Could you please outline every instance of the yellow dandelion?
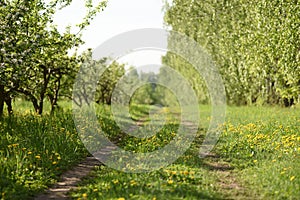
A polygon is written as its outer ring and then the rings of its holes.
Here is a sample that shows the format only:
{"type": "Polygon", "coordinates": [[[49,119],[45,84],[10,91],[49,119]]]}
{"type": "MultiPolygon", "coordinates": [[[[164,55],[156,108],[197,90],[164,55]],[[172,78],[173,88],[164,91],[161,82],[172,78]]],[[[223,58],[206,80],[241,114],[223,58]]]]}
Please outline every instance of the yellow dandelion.
{"type": "Polygon", "coordinates": [[[168,180],[168,184],[173,184],[173,180],[168,180]]]}
{"type": "Polygon", "coordinates": [[[94,189],[93,192],[97,192],[98,190],[99,189],[94,189]]]}
{"type": "Polygon", "coordinates": [[[31,155],[33,153],[30,151],[29,150],[28,155],[31,155]]]}
{"type": "Polygon", "coordinates": [[[35,156],[36,159],[40,159],[41,158],[40,155],[35,156]]]}
{"type": "Polygon", "coordinates": [[[133,186],[137,184],[135,180],[131,180],[130,183],[131,186],[133,186]]]}
{"type": "Polygon", "coordinates": [[[183,173],[184,175],[188,175],[190,173],[188,171],[184,171],[183,173]]]}
{"type": "Polygon", "coordinates": [[[290,181],[293,181],[295,178],[295,176],[291,176],[293,177],[290,177],[290,181]]]}
{"type": "Polygon", "coordinates": [[[58,163],[55,161],[51,163],[54,165],[56,165],[58,163]]]}
{"type": "Polygon", "coordinates": [[[175,171],[171,171],[171,174],[176,175],[177,172],[175,171]]]}
{"type": "Polygon", "coordinates": [[[85,193],[81,195],[83,196],[81,197],[86,198],[87,196],[87,194],[85,193]]]}
{"type": "Polygon", "coordinates": [[[257,163],[257,160],[253,160],[254,163],[257,163]]]}
{"type": "Polygon", "coordinates": [[[119,200],[125,200],[125,198],[121,197],[119,198],[117,199],[119,200]]]}

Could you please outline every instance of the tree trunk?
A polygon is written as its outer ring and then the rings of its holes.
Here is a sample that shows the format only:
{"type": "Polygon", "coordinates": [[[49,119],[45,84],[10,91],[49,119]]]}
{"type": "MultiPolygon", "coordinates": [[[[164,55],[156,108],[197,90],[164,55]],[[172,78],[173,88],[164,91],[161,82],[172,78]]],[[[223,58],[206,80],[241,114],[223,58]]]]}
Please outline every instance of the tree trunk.
{"type": "Polygon", "coordinates": [[[29,92],[30,91],[21,90],[23,89],[18,89],[17,91],[23,94],[28,98],[29,98],[33,105],[35,112],[37,113],[39,109],[38,101],[37,100],[34,96],[34,95],[29,92]]]}
{"type": "Polygon", "coordinates": [[[42,89],[40,95],[40,100],[38,112],[39,115],[42,115],[43,111],[43,103],[47,89],[48,85],[50,79],[51,71],[50,71],[45,67],[47,66],[41,65],[41,67],[43,70],[43,78],[44,80],[42,89]]]}
{"type": "Polygon", "coordinates": [[[12,103],[12,99],[8,94],[5,99],[5,104],[6,102],[8,114],[11,115],[13,114],[12,103]]]}
{"type": "Polygon", "coordinates": [[[51,107],[51,114],[53,114],[55,109],[59,107],[57,103],[58,100],[59,90],[60,92],[61,82],[62,75],[59,70],[59,76],[57,80],[56,79],[57,84],[55,89],[54,96],[53,95],[51,99],[50,97],[51,107]]]}
{"type": "Polygon", "coordinates": [[[0,119],[3,115],[4,103],[5,94],[4,93],[4,85],[0,85],[0,119]]]}
{"type": "Polygon", "coordinates": [[[283,100],[285,108],[286,107],[291,107],[294,103],[294,99],[293,98],[287,99],[289,98],[284,98],[283,100]]]}

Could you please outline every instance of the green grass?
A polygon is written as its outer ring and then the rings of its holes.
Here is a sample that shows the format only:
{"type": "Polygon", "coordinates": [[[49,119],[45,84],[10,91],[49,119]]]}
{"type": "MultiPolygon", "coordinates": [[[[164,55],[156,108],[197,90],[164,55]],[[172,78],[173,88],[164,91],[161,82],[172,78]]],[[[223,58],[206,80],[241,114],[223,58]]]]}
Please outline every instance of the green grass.
{"type": "MultiPolygon", "coordinates": [[[[201,128],[196,139],[187,152],[169,167],[145,174],[132,174],[124,173],[103,166],[92,173],[93,177],[83,182],[78,190],[72,192],[73,198],[84,199],[200,199],[296,199],[300,196],[300,127],[300,110],[275,107],[228,107],[226,119],[220,139],[213,151],[219,158],[198,158],[199,147],[209,123],[210,108],[206,106],[200,106],[201,120],[201,128]],[[237,187],[229,189],[231,185],[237,185],[237,187]],[[231,167],[222,169],[223,165],[231,167]]],[[[140,139],[125,135],[120,143],[121,147],[129,151],[138,152],[150,152],[162,147],[172,140],[179,122],[170,120],[155,136],[147,139],[140,139]]],[[[140,105],[134,112],[134,119],[143,118],[143,113],[147,116],[148,107],[145,107],[145,112],[140,105]]],[[[112,120],[107,122],[113,130],[116,126],[112,120]]]]}
{"type": "MultiPolygon", "coordinates": [[[[137,174],[118,171],[105,166],[98,167],[88,178],[81,183],[79,188],[69,194],[75,199],[279,199],[300,199],[300,108],[262,107],[228,107],[225,124],[220,138],[212,153],[213,157],[199,159],[199,149],[210,121],[210,106],[200,106],[200,128],[194,141],[188,150],[172,164],[165,168],[148,173],[137,174]]],[[[38,116],[28,109],[31,105],[26,102],[19,101],[14,104],[19,110],[11,117],[5,116],[0,123],[0,199],[29,199],[55,182],[60,174],[88,154],[77,134],[75,128],[70,110],[61,110],[51,116],[46,104],[45,116],[38,116]]],[[[97,107],[97,114],[100,125],[110,139],[117,142],[119,146],[128,151],[139,152],[151,152],[163,147],[175,137],[177,128],[180,122],[178,116],[179,108],[166,108],[160,109],[150,106],[132,105],[130,112],[132,119],[137,122],[144,121],[146,127],[151,123],[149,113],[156,110],[157,114],[151,115],[152,119],[160,119],[161,115],[167,117],[167,124],[158,130],[147,129],[154,135],[144,139],[135,138],[121,131],[108,107],[97,107]]],[[[63,102],[63,108],[71,108],[70,103],[63,102]]],[[[186,109],[194,110],[192,106],[186,109]]]]}
{"type": "Polygon", "coordinates": [[[299,199],[300,195],[300,109],[272,107],[253,107],[251,108],[229,108],[228,118],[224,132],[215,151],[224,159],[236,168],[239,180],[243,184],[253,191],[253,195],[260,199],[299,199]]]}
{"type": "MultiPolygon", "coordinates": [[[[61,173],[87,155],[87,152],[79,139],[75,130],[70,111],[62,113],[60,112],[52,116],[47,115],[41,116],[34,115],[29,111],[20,113],[16,112],[12,117],[7,116],[0,120],[0,193],[0,199],[29,199],[35,194],[42,191],[51,184],[53,184],[61,173]]],[[[23,106],[22,109],[26,110],[23,106]]]]}

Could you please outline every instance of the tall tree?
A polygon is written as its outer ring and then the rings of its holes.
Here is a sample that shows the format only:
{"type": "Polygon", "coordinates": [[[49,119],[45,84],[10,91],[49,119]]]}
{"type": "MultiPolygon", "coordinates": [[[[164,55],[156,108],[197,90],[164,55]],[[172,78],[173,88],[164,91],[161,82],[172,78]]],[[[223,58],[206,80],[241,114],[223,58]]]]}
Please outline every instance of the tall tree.
{"type": "MultiPolygon", "coordinates": [[[[5,101],[9,105],[14,95],[21,94],[31,101],[37,113],[42,114],[43,110],[43,102],[48,95],[53,107],[56,103],[61,79],[72,71],[74,57],[68,56],[68,50],[82,43],[80,34],[72,34],[69,27],[64,33],[59,33],[56,27],[52,25],[54,15],[57,8],[70,5],[73,0],[54,0],[48,3],[42,0],[35,0],[31,1],[23,0],[10,0],[0,2],[0,52],[1,50],[0,59],[0,115],[3,115],[3,105],[5,101]]],[[[92,0],[85,0],[86,8],[88,12],[82,21],[78,26],[80,31],[84,29],[90,22],[96,14],[106,6],[106,1],[101,2],[97,5],[94,5],[92,0]]]]}
{"type": "MultiPolygon", "coordinates": [[[[171,6],[168,6],[165,17],[165,21],[167,25],[171,26],[173,30],[183,33],[191,37],[203,46],[212,56],[219,68],[225,82],[226,90],[229,102],[236,104],[248,104],[261,102],[270,104],[279,103],[283,103],[288,106],[297,100],[300,92],[300,84],[299,86],[300,74],[299,65],[300,53],[299,49],[300,43],[300,6],[298,1],[276,0],[277,1],[257,0],[252,1],[240,0],[225,1],[206,0],[202,1],[186,0],[174,0],[171,6]]],[[[166,63],[171,63],[177,68],[184,72],[187,65],[180,62],[176,55],[168,54],[165,58],[166,63]]]]}

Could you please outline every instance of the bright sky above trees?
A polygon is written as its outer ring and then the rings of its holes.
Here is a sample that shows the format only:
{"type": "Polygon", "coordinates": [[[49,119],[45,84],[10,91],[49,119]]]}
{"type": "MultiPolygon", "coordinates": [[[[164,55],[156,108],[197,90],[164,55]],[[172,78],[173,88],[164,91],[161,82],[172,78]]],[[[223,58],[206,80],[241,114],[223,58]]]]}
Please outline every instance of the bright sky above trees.
{"type": "MultiPolygon", "coordinates": [[[[99,13],[92,23],[83,33],[83,40],[87,43],[78,50],[81,52],[88,48],[94,48],[96,47],[106,40],[114,36],[123,32],[128,31],[135,29],[142,28],[163,28],[163,14],[162,10],[163,6],[163,0],[109,0],[108,5],[103,12],[99,13]]],[[[83,17],[85,13],[84,2],[80,0],[73,0],[73,3],[69,6],[58,12],[57,13],[54,22],[57,24],[59,29],[62,30],[68,25],[72,25],[74,28],[80,21],[83,17]]]]}

